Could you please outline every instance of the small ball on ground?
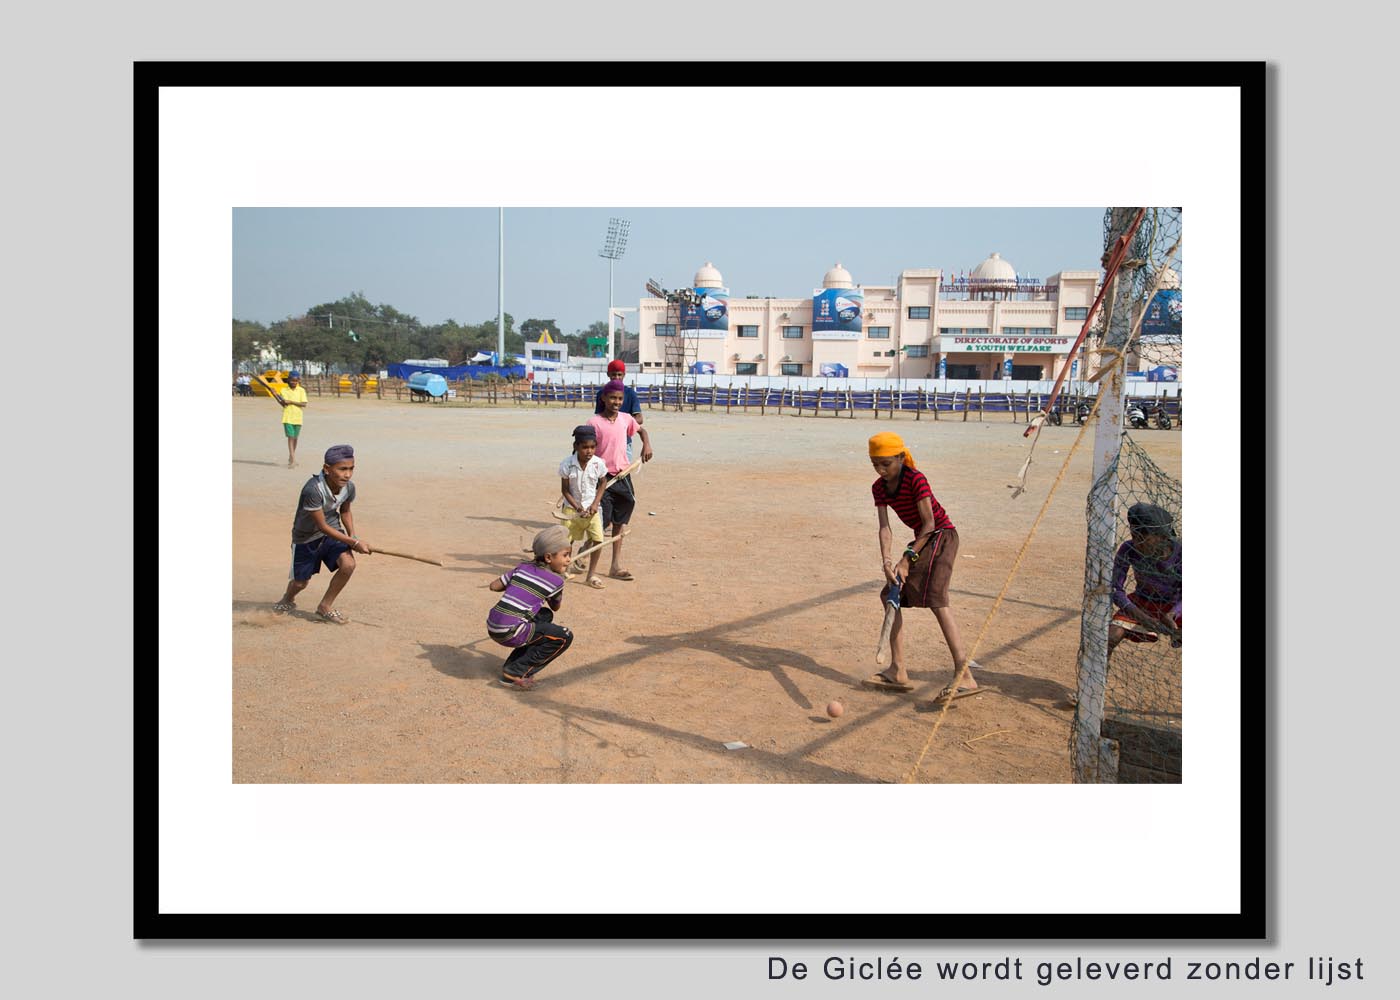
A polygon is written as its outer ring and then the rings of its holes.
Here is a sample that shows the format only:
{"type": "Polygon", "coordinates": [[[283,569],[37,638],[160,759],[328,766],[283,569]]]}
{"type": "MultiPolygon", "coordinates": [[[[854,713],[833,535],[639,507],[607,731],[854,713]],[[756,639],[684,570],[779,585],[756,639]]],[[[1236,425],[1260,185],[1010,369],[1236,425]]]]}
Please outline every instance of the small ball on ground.
{"type": "Polygon", "coordinates": [[[826,709],[828,715],[833,718],[838,718],[843,714],[844,710],[843,705],[838,701],[833,700],[828,705],[826,709]]]}

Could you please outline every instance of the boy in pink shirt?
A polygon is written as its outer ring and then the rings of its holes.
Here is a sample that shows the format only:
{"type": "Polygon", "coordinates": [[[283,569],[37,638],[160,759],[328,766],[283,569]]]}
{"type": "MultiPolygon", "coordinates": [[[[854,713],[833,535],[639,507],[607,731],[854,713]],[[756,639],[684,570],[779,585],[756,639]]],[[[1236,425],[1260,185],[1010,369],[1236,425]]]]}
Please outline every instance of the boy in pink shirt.
{"type": "MultiPolygon", "coordinates": [[[[627,454],[627,438],[634,435],[640,436],[642,443],[641,462],[650,461],[653,455],[647,430],[629,414],[621,411],[625,386],[619,381],[614,380],[604,385],[602,392],[604,411],[588,420],[597,433],[597,455],[605,462],[609,476],[616,476],[628,467],[627,454]]],[[[604,492],[601,506],[602,520],[615,539],[621,534],[623,526],[630,521],[636,499],[631,475],[613,482],[604,492]]],[[[630,572],[622,568],[621,553],[624,542],[620,539],[612,544],[610,577],[622,580],[635,579],[630,572]]]]}

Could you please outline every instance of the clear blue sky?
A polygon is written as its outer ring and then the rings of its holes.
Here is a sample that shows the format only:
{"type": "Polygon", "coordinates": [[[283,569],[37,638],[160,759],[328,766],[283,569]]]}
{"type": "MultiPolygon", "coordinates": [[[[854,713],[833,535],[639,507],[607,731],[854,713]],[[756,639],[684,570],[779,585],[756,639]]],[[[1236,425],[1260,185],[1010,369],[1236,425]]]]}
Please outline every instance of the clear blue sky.
{"type": "MultiPolygon", "coordinates": [[[[689,285],[698,266],[710,260],[719,268],[732,295],[809,296],[827,269],[840,260],[860,285],[892,284],[901,269],[923,267],[968,271],[996,250],[1024,277],[1041,278],[1066,269],[1097,269],[1102,251],[1102,209],[803,209],[621,208],[507,208],[505,214],[505,308],[518,324],[527,318],[554,319],[566,334],[605,318],[608,301],[608,263],[598,256],[612,215],[632,222],[626,253],[614,266],[614,305],[635,307],[650,276],[673,288],[689,285]]],[[[311,306],[361,291],[371,302],[387,304],[428,324],[494,320],[497,295],[497,209],[245,208],[233,213],[233,318],[267,323],[304,313],[311,306]]]]}

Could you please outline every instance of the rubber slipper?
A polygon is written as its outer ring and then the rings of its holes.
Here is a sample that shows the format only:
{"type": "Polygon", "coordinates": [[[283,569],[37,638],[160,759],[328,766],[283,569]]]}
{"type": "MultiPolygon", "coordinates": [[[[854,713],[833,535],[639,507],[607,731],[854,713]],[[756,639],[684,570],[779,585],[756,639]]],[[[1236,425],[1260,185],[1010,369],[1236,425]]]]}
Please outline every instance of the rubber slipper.
{"type": "Polygon", "coordinates": [[[935,704],[940,704],[949,701],[982,693],[986,689],[980,686],[976,688],[961,688],[954,692],[951,685],[944,688],[934,700],[935,704]]]}
{"type": "Polygon", "coordinates": [[[325,612],[323,612],[318,609],[317,614],[320,619],[324,621],[340,625],[348,624],[350,620],[335,609],[325,612]]]}
{"type": "Polygon", "coordinates": [[[634,578],[630,571],[620,571],[622,572],[608,573],[609,577],[620,580],[629,581],[633,581],[634,578]]]}
{"type": "Polygon", "coordinates": [[[595,576],[596,577],[589,578],[587,582],[588,586],[594,589],[605,589],[605,585],[602,583],[601,579],[595,576]]]}
{"type": "Polygon", "coordinates": [[[503,674],[501,678],[501,683],[507,686],[520,690],[529,690],[534,689],[536,682],[528,677],[515,677],[503,674]]]}
{"type": "Polygon", "coordinates": [[[913,692],[913,686],[906,683],[900,683],[890,680],[882,674],[877,673],[865,679],[861,683],[863,687],[901,693],[913,692]]]}

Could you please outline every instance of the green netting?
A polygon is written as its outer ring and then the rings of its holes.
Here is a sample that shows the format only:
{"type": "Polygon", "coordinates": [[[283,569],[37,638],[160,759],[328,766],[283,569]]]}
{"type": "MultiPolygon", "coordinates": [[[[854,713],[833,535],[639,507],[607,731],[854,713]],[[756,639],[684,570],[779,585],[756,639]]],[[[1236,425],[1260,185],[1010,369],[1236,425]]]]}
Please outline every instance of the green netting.
{"type": "MultiPolygon", "coordinates": [[[[1183,533],[1181,482],[1163,471],[1129,435],[1125,435],[1118,457],[1091,488],[1086,510],[1092,549],[1086,564],[1084,612],[1081,628],[1081,652],[1091,650],[1124,633],[1108,656],[1107,682],[1103,692],[1104,717],[1135,718],[1179,732],[1181,723],[1181,651],[1178,635],[1139,623],[1126,626],[1112,618],[1123,611],[1111,598],[1112,577],[1104,581],[1101,567],[1112,567],[1124,545],[1133,546],[1127,511],[1136,504],[1152,504],[1168,513],[1177,546],[1181,544],[1183,533]],[[1132,634],[1156,641],[1132,641],[1132,634]]],[[[1181,592],[1180,573],[1166,572],[1155,583],[1181,592]]],[[[1131,567],[1126,577],[1124,591],[1130,595],[1144,582],[1131,567]]],[[[1152,533],[1141,533],[1143,545],[1162,544],[1148,541],[1152,533]]],[[[1080,704],[1087,700],[1081,690],[1080,704]]]]}

